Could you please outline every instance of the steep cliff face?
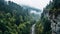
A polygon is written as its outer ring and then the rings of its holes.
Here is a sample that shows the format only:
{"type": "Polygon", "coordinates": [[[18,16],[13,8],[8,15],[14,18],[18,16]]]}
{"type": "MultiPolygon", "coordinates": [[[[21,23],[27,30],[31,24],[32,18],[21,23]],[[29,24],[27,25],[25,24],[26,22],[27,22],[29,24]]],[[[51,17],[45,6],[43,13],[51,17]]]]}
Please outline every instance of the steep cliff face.
{"type": "MultiPolygon", "coordinates": [[[[50,2],[50,4],[46,6],[46,8],[44,8],[44,11],[43,10],[42,17],[41,18],[43,19],[43,16],[45,19],[49,20],[49,22],[48,22],[50,24],[50,28],[52,28],[49,30],[52,32],[51,34],[60,34],[60,0],[53,0],[53,2],[50,2]],[[50,23],[49,22],[50,22],[50,23]]],[[[48,27],[46,27],[47,29],[48,27]]],[[[48,25],[48,24],[47,24],[48,25]]]]}
{"type": "Polygon", "coordinates": [[[60,13],[60,12],[57,11],[55,15],[53,12],[52,16],[50,16],[51,25],[52,31],[52,33],[58,33],[59,34],[60,32],[60,14],[57,13],[60,13]]]}

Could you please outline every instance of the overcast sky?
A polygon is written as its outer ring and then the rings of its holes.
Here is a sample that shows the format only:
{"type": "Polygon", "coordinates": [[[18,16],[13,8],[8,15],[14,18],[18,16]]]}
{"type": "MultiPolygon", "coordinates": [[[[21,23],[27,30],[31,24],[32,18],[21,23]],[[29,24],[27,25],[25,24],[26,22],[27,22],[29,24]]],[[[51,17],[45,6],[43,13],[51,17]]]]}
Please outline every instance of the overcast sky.
{"type": "Polygon", "coordinates": [[[36,8],[43,9],[48,3],[49,5],[49,1],[51,0],[9,0],[14,2],[16,2],[14,3],[21,4],[31,6],[36,8]]]}

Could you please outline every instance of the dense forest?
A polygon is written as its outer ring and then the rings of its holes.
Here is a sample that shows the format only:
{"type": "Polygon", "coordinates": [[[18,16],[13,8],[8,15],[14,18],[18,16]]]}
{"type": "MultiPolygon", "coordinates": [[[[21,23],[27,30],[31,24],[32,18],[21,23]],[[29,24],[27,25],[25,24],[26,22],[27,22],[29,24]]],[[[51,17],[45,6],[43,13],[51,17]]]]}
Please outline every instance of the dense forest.
{"type": "Polygon", "coordinates": [[[38,11],[42,11],[41,10],[29,7],[30,6],[25,6],[19,5],[15,3],[10,1],[6,2],[5,0],[0,0],[0,34],[31,34],[31,28],[34,23],[35,25],[35,34],[60,34],[60,27],[59,29],[60,25],[60,0],[54,0],[50,1],[50,2],[43,10],[43,11],[40,16],[37,14],[32,13],[31,15],[30,11],[33,10],[34,10],[38,12],[38,11]]]}
{"type": "Polygon", "coordinates": [[[29,9],[23,7],[13,2],[9,1],[8,0],[8,4],[5,0],[0,0],[0,34],[30,34],[30,30],[33,23],[34,25],[35,21],[34,19],[33,21],[33,16],[30,15],[30,13],[29,9]]]}

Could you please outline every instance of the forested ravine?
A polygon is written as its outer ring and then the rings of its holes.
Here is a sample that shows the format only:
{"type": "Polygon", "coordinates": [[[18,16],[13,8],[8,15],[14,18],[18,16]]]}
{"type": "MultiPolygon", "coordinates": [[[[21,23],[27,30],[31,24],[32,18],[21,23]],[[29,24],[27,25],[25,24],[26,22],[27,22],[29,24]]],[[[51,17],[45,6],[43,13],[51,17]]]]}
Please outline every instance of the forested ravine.
{"type": "Polygon", "coordinates": [[[60,0],[54,0],[50,1],[50,3],[44,8],[42,13],[40,15],[40,12],[38,16],[38,12],[42,11],[41,10],[36,8],[24,5],[19,5],[16,3],[9,1],[8,0],[8,4],[5,0],[0,0],[0,34],[60,34],[60,0]],[[29,13],[32,11],[33,13],[29,13]],[[34,12],[34,11],[35,11],[36,12],[34,12]]]}

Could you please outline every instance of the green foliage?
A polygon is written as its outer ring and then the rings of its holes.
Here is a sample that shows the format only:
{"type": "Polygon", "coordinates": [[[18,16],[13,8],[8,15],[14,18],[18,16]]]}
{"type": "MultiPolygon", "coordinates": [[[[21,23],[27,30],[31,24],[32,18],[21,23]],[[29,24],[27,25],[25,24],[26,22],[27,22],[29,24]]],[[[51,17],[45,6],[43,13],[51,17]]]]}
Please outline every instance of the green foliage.
{"type": "Polygon", "coordinates": [[[38,21],[35,26],[35,30],[36,34],[42,34],[43,33],[43,29],[44,29],[43,25],[41,21],[38,21]]]}
{"type": "MultiPolygon", "coordinates": [[[[31,16],[29,15],[28,9],[23,9],[23,7],[20,6],[20,5],[17,5],[17,4],[9,1],[9,5],[6,4],[6,3],[3,5],[1,4],[1,0],[0,0],[0,34],[29,34],[30,32],[31,25],[34,23],[32,20],[31,16]],[[3,7],[3,6],[5,6],[3,7]]],[[[3,2],[2,3],[4,3],[5,1],[3,2]]]]}

